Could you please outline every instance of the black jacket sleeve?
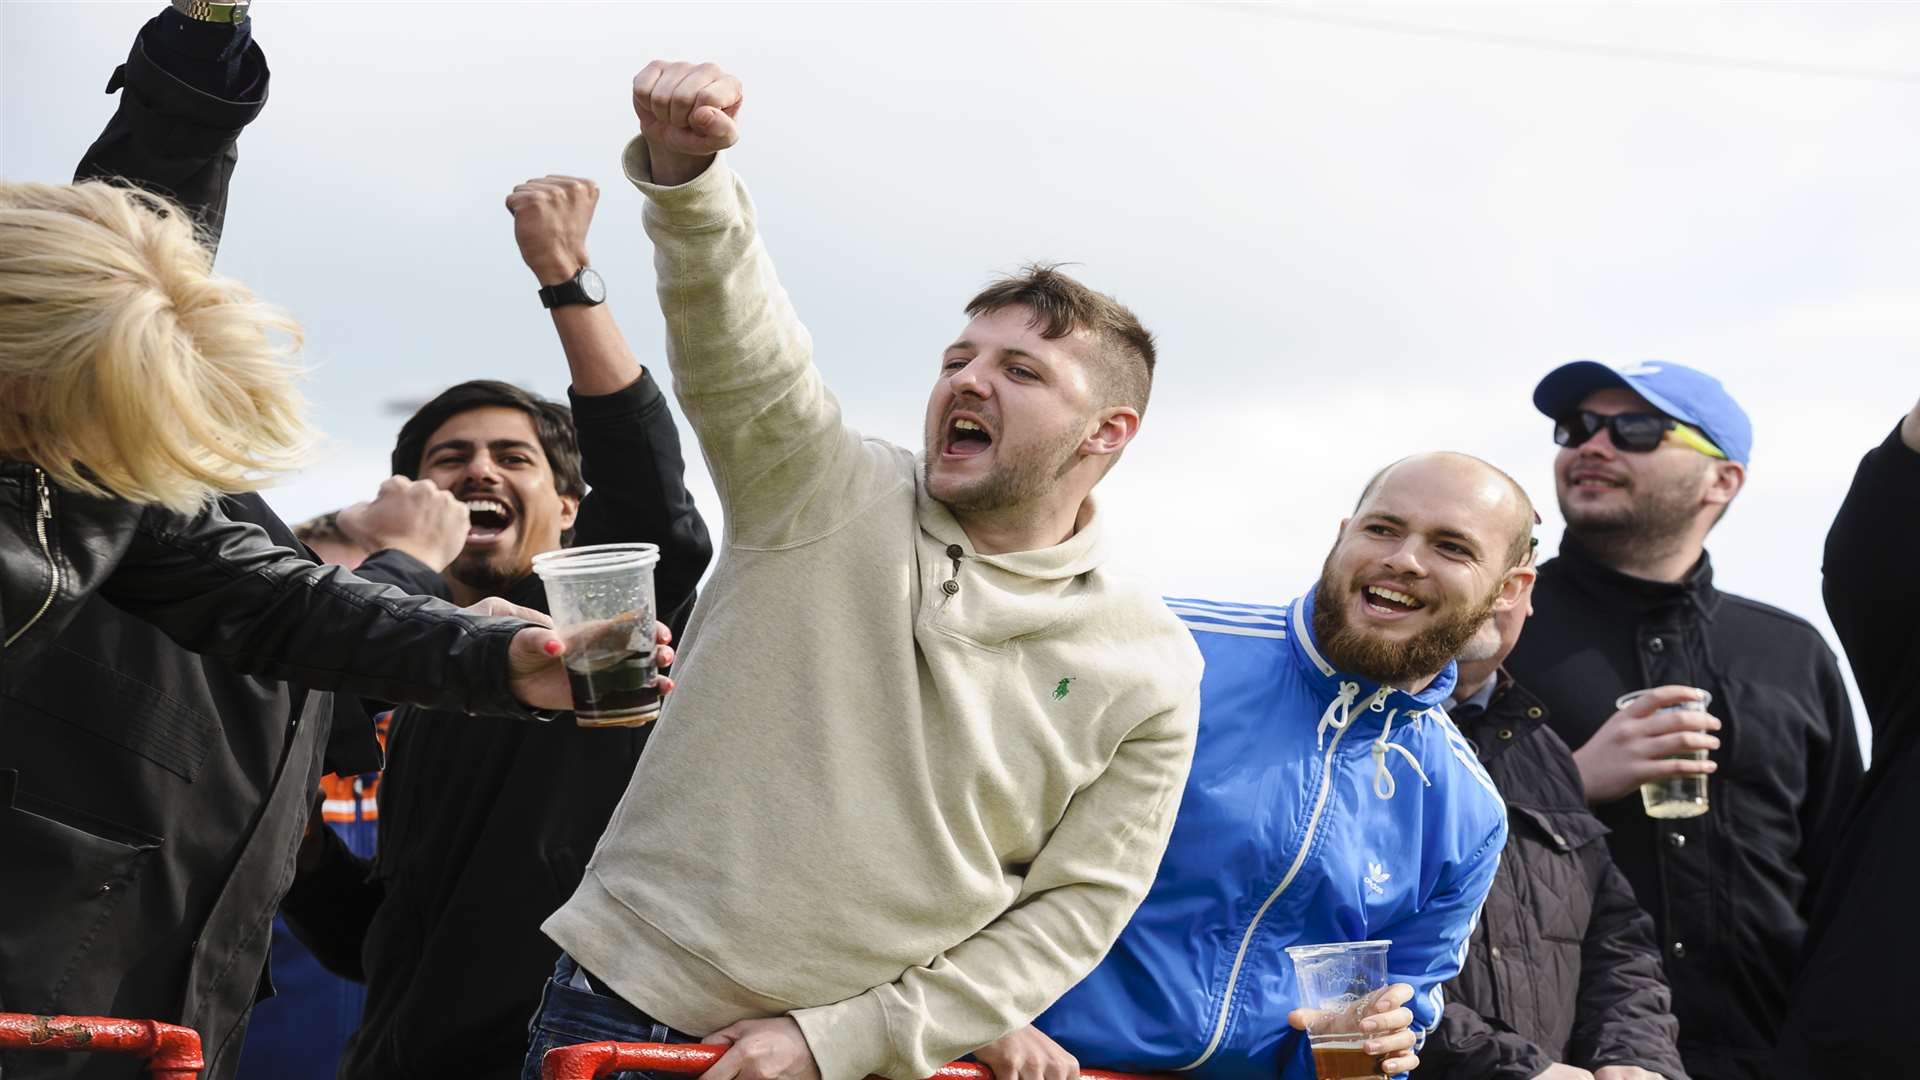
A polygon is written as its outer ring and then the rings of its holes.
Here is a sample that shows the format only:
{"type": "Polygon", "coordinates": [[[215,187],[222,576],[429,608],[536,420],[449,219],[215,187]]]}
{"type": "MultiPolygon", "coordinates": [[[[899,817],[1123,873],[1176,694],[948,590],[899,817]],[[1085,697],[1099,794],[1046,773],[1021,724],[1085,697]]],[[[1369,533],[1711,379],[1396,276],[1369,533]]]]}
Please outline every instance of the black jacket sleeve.
{"type": "Polygon", "coordinates": [[[697,585],[713,554],[706,525],[684,483],[684,462],[678,432],[662,390],[647,371],[635,383],[608,395],[585,395],[569,390],[585,477],[590,489],[576,518],[574,544],[644,541],[660,545],[660,561],[655,572],[658,618],[680,635],[693,605],[697,585]]]}
{"type": "Polygon", "coordinates": [[[1523,1036],[1456,1001],[1448,1001],[1439,1022],[1420,1052],[1421,1065],[1417,1075],[1435,1080],[1530,1080],[1554,1063],[1552,1056],[1523,1036]]]}
{"type": "Polygon", "coordinates": [[[1807,750],[1807,790],[1800,809],[1800,848],[1796,859],[1808,881],[1799,904],[1802,915],[1810,915],[1812,904],[1825,886],[1830,864],[1863,783],[1864,769],[1852,707],[1837,661],[1826,641],[1815,638],[1811,687],[1817,694],[1821,713],[1827,720],[1825,741],[1811,743],[1807,750]]]}
{"type": "Polygon", "coordinates": [[[1597,878],[1591,916],[1583,942],[1575,1025],[1569,1040],[1567,1063],[1591,1070],[1610,1065],[1634,1065],[1661,1074],[1669,1080],[1687,1080],[1677,1046],[1679,1024],[1671,1010],[1671,992],[1665,980],[1653,919],[1639,904],[1627,879],[1613,862],[1606,844],[1591,844],[1587,848],[1597,878]]]}
{"type": "Polygon", "coordinates": [[[1865,456],[1827,538],[1823,568],[1823,591],[1827,610],[1849,659],[1874,732],[1874,761],[1885,762],[1917,736],[1911,726],[1920,719],[1920,634],[1916,634],[1907,615],[1920,600],[1920,574],[1913,573],[1915,536],[1920,533],[1920,455],[1904,444],[1898,424],[1886,440],[1865,456]]]}
{"type": "MultiPolygon", "coordinates": [[[[315,689],[345,690],[377,698],[465,712],[521,717],[534,715],[514,698],[506,685],[506,653],[512,636],[529,625],[519,619],[470,616],[437,598],[412,596],[362,579],[338,567],[319,566],[272,542],[258,526],[229,520],[216,505],[190,518],[155,506],[142,514],[124,554],[100,587],[101,595],[131,614],[153,623],[184,648],[221,659],[240,672],[299,682],[315,689]]],[[[64,500],[69,509],[100,500],[69,494],[64,500]]]]}
{"type": "Polygon", "coordinates": [[[242,129],[256,117],[265,103],[269,76],[264,54],[244,29],[218,28],[236,37],[234,64],[220,66],[218,77],[187,69],[192,63],[169,36],[181,33],[180,17],[169,11],[145,24],[125,63],[115,71],[107,86],[108,92],[123,90],[116,112],[76,168],[75,181],[110,178],[178,199],[199,222],[209,247],[216,247],[223,225],[230,179],[237,162],[237,141],[242,129]]]}
{"type": "Polygon", "coordinates": [[[369,581],[392,586],[412,595],[437,597],[447,600],[451,598],[443,577],[429,566],[413,556],[396,549],[385,549],[369,556],[353,569],[354,574],[369,581]]]}
{"type": "Polygon", "coordinates": [[[314,833],[303,845],[301,870],[281,904],[280,912],[297,939],[311,951],[324,968],[339,977],[365,982],[362,950],[369,926],[386,893],[384,883],[371,875],[372,863],[353,854],[332,828],[316,823],[314,833]]]}

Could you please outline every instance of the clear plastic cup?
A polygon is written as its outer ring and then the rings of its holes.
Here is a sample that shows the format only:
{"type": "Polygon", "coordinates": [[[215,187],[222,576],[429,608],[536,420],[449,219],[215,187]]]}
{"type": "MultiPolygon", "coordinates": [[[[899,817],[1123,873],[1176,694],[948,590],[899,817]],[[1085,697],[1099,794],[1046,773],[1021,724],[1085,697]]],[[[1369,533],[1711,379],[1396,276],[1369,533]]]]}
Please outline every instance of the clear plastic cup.
{"type": "Polygon", "coordinates": [[[576,722],[583,727],[638,726],[655,720],[660,710],[654,639],[656,612],[653,572],[659,558],[656,544],[627,543],[588,546],[542,553],[533,558],[534,569],[544,585],[555,630],[565,645],[563,661],[574,699],[576,722]]]}
{"type": "Polygon", "coordinates": [[[1365,1045],[1372,1036],[1359,1026],[1388,985],[1386,959],[1391,940],[1368,941],[1288,947],[1299,991],[1299,1007],[1317,1012],[1308,1031],[1317,1076],[1322,1080],[1361,1080],[1383,1076],[1380,1058],[1366,1052],[1365,1045]]]}
{"type": "MultiPolygon", "coordinates": [[[[1654,819],[1671,820],[1691,818],[1706,814],[1709,808],[1708,775],[1703,773],[1668,777],[1643,784],[1640,789],[1646,814],[1654,819]]],[[[1706,712],[1711,703],[1712,694],[1701,689],[1699,700],[1682,702],[1664,707],[1655,712],[1692,711],[1706,712]]],[[[1649,690],[1637,690],[1621,696],[1615,703],[1616,710],[1624,709],[1649,690]]],[[[1708,760],[1708,750],[1698,749],[1672,755],[1672,759],[1708,760]]]]}

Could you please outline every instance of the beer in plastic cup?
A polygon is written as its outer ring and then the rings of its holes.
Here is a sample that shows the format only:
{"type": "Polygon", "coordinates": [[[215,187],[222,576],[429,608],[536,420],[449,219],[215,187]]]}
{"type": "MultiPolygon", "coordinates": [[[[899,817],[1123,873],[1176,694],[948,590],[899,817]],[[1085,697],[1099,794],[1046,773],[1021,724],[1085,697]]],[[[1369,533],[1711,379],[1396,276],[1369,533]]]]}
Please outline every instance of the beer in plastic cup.
{"type": "Polygon", "coordinates": [[[1381,1059],[1367,1052],[1364,1047],[1373,1034],[1362,1031],[1360,1025],[1388,985],[1386,962],[1390,939],[1289,947],[1287,951],[1292,961],[1298,987],[1299,1007],[1319,1012],[1307,1030],[1318,1080],[1362,1080],[1383,1077],[1381,1059]]]}
{"type": "MultiPolygon", "coordinates": [[[[1667,820],[1690,818],[1706,814],[1709,808],[1708,777],[1705,773],[1672,776],[1648,782],[1640,787],[1645,811],[1649,817],[1667,820]]],[[[1673,711],[1707,711],[1712,699],[1711,693],[1701,689],[1699,699],[1676,703],[1659,709],[1657,713],[1673,711]]],[[[1673,755],[1672,759],[1708,760],[1708,750],[1698,748],[1673,755]]],[[[1616,702],[1616,710],[1627,708],[1631,702],[1649,691],[1639,690],[1621,696],[1616,702]]]]}
{"type": "Polygon", "coordinates": [[[534,568],[545,588],[555,629],[565,645],[563,660],[573,697],[576,722],[583,727],[639,726],[657,718],[661,704],[657,681],[654,634],[656,614],[653,570],[658,561],[658,547],[650,543],[596,545],[548,552],[534,556],[534,568]]]}

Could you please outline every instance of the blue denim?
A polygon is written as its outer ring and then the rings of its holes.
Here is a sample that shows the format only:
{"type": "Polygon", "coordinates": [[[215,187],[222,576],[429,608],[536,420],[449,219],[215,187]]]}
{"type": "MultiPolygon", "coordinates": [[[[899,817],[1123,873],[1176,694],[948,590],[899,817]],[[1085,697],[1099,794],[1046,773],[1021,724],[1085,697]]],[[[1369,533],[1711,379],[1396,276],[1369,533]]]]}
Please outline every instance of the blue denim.
{"type": "MultiPolygon", "coordinates": [[[[521,1080],[539,1080],[542,1059],[552,1048],[601,1041],[644,1043],[698,1043],[700,1038],[668,1027],[617,997],[576,988],[570,985],[579,967],[572,957],[563,951],[543,991],[541,1003],[529,1026],[529,1047],[521,1080]]],[[[632,1071],[610,1074],[617,1080],[685,1080],[677,1074],[632,1071]]]]}

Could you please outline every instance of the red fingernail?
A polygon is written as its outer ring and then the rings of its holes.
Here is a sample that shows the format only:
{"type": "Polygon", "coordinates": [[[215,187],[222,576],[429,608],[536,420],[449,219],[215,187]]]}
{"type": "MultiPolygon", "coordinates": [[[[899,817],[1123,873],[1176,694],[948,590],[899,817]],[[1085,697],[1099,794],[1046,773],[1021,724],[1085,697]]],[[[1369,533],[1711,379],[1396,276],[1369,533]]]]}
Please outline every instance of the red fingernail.
{"type": "Polygon", "coordinates": [[[551,640],[545,644],[545,652],[550,656],[556,656],[560,654],[562,650],[562,646],[560,642],[551,640]]]}

